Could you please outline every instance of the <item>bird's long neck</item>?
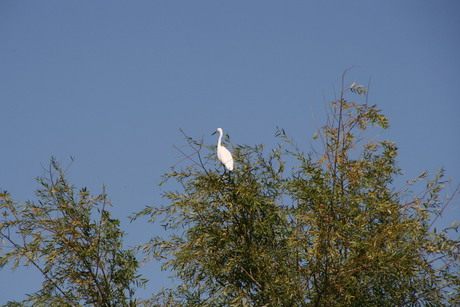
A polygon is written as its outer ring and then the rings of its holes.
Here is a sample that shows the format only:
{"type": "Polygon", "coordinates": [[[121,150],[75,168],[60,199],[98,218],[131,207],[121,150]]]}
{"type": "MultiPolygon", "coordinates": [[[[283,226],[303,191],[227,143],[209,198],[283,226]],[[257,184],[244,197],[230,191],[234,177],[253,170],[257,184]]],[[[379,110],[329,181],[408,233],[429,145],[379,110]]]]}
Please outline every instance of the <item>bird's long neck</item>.
{"type": "Polygon", "coordinates": [[[221,138],[222,140],[223,133],[219,131],[218,146],[219,148],[221,145],[221,138]]]}

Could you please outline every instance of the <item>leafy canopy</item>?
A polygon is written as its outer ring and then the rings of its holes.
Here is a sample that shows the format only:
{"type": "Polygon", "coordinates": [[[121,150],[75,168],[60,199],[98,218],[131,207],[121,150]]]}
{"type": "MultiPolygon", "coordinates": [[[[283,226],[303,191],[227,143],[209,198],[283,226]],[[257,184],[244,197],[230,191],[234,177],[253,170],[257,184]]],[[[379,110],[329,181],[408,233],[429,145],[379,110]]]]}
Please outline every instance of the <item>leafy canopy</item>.
{"type": "Polygon", "coordinates": [[[425,173],[403,187],[397,187],[394,179],[402,172],[397,164],[397,145],[391,142],[373,139],[368,136],[375,129],[389,129],[389,121],[376,107],[367,104],[367,89],[353,82],[348,88],[343,85],[340,97],[330,104],[327,122],[314,137],[322,148],[304,153],[282,128],[275,133],[281,142],[269,152],[261,145],[232,147],[236,167],[232,173],[221,174],[223,167],[216,158],[214,148],[185,135],[188,149],[177,148],[184,156],[183,168],[174,167],[165,175],[163,184],[170,182],[181,189],[165,192],[166,205],[147,207],[132,218],[149,217],[150,222],[164,225],[166,236],[158,235],[139,247],[146,261],[162,261],[164,270],[170,270],[180,282],[175,288],[162,290],[146,300],[134,299],[134,290],[146,282],[137,272],[139,266],[134,250],[123,248],[122,241],[124,234],[117,219],[112,218],[108,209],[110,203],[105,192],[93,197],[85,187],[77,191],[67,180],[59,164],[53,158],[47,176],[38,178],[37,202],[15,203],[7,191],[0,193],[0,269],[10,264],[14,269],[21,264],[37,268],[44,278],[41,289],[22,302],[9,302],[8,306],[80,306],[325,306],[452,306],[460,303],[459,250],[460,240],[453,232],[459,230],[455,224],[438,232],[433,225],[460,189],[455,189],[452,196],[446,199],[442,197],[446,184],[442,170],[430,180],[425,173]],[[413,184],[425,180],[427,185],[419,194],[412,193],[413,184]]]}
{"type": "MultiPolygon", "coordinates": [[[[83,305],[106,306],[135,306],[136,301],[133,297],[135,287],[142,285],[145,281],[137,275],[138,264],[133,250],[125,250],[122,246],[123,233],[119,228],[119,221],[111,217],[107,207],[111,205],[105,192],[93,197],[85,187],[76,193],[74,186],[69,184],[62,169],[56,161],[52,158],[48,175],[37,179],[41,187],[36,192],[39,200],[35,202],[18,203],[13,201],[8,192],[0,193],[0,210],[2,214],[0,225],[0,237],[4,246],[0,256],[0,269],[10,263],[15,270],[21,263],[27,266],[32,266],[39,270],[44,279],[41,289],[31,295],[22,303],[31,303],[35,306],[74,306],[83,305]],[[98,220],[92,220],[95,215],[98,220]]],[[[22,304],[11,302],[11,305],[22,304]]]]}
{"type": "MultiPolygon", "coordinates": [[[[397,145],[391,142],[371,139],[365,136],[375,128],[389,129],[389,120],[374,106],[368,105],[366,88],[355,83],[343,88],[339,99],[331,103],[327,124],[314,136],[322,143],[322,149],[304,154],[282,129],[276,132],[282,143],[267,154],[262,145],[233,147],[235,170],[229,175],[222,175],[222,167],[216,159],[214,149],[185,135],[191,154],[178,147],[188,162],[182,169],[174,168],[165,175],[165,182],[177,182],[182,189],[164,193],[167,205],[147,207],[134,217],[149,216],[151,222],[161,223],[169,235],[153,237],[148,243],[140,247],[147,259],[162,261],[164,270],[171,270],[181,283],[177,287],[160,291],[148,302],[152,305],[187,306],[389,306],[451,305],[459,302],[459,240],[450,237],[449,228],[437,233],[432,227],[433,221],[443,212],[441,193],[445,183],[443,170],[427,183],[426,189],[411,198],[407,187],[395,189],[394,180],[401,172],[397,164],[397,145]],[[366,101],[360,103],[350,100],[349,95],[366,101]]],[[[425,174],[415,180],[424,180],[425,174]]]]}

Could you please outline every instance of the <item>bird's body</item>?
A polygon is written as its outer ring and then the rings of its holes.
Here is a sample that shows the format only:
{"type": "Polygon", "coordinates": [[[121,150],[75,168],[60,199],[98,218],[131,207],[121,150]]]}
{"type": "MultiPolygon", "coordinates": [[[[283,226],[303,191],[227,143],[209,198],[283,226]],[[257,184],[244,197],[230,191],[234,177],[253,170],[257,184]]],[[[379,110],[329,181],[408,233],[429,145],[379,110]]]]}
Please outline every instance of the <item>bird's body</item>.
{"type": "Polygon", "coordinates": [[[221,140],[223,135],[223,131],[220,127],[212,134],[219,132],[220,135],[218,139],[217,148],[217,154],[219,161],[221,161],[224,165],[227,170],[232,171],[233,171],[233,165],[234,163],[233,158],[229,150],[226,148],[221,144],[221,140]]]}

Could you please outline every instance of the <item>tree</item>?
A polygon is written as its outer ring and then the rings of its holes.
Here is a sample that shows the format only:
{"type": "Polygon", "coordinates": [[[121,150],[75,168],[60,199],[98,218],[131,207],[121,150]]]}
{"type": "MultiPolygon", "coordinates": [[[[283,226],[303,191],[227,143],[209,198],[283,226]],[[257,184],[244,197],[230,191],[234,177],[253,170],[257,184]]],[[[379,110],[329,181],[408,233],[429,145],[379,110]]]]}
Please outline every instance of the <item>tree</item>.
{"type": "Polygon", "coordinates": [[[48,175],[37,179],[41,187],[37,190],[38,202],[27,202],[23,204],[14,202],[7,191],[0,194],[0,208],[2,215],[0,226],[0,236],[2,240],[4,252],[0,254],[0,269],[10,263],[14,269],[22,263],[27,266],[32,266],[39,270],[44,279],[41,289],[23,302],[9,302],[10,307],[30,303],[36,306],[72,306],[83,305],[106,306],[136,306],[136,301],[133,297],[135,286],[140,286],[145,282],[137,273],[138,263],[132,250],[123,249],[122,244],[123,233],[119,228],[119,221],[111,217],[107,208],[110,204],[104,191],[94,198],[85,187],[76,194],[75,187],[69,184],[62,169],[56,161],[52,158],[48,175]],[[97,216],[99,220],[93,220],[93,216],[97,216]]]}
{"type": "Polygon", "coordinates": [[[374,127],[389,128],[389,121],[376,107],[367,104],[367,89],[353,82],[348,88],[343,85],[340,97],[330,105],[329,120],[314,138],[321,141],[322,149],[304,154],[282,129],[276,132],[282,142],[267,155],[262,145],[233,147],[236,169],[228,176],[222,176],[215,157],[214,149],[185,135],[190,153],[178,148],[190,163],[181,169],[174,168],[165,175],[165,183],[171,181],[179,184],[181,190],[164,193],[167,205],[147,207],[133,218],[148,216],[151,222],[160,222],[170,235],[153,237],[150,242],[140,247],[148,259],[163,261],[165,269],[171,270],[181,282],[176,288],[162,290],[149,301],[149,305],[186,306],[343,306],[447,306],[459,303],[459,239],[452,236],[455,225],[439,232],[431,226],[452,198],[443,203],[441,193],[445,183],[443,170],[428,182],[421,194],[412,195],[409,188],[413,182],[426,179],[425,174],[397,190],[393,181],[401,172],[396,162],[398,146],[388,141],[380,141],[363,137],[374,127]],[[352,94],[365,99],[362,103],[347,100],[352,94]],[[295,165],[286,171],[286,165],[295,165]]]}

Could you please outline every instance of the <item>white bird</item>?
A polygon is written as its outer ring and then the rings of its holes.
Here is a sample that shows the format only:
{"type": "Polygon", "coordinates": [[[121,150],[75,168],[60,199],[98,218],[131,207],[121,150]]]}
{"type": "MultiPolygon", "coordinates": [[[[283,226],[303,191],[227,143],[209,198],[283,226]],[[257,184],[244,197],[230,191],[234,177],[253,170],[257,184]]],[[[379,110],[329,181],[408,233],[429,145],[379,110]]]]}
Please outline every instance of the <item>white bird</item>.
{"type": "Polygon", "coordinates": [[[220,135],[218,139],[217,148],[217,154],[218,158],[225,166],[229,171],[232,171],[234,162],[231,154],[230,151],[221,144],[221,140],[223,135],[223,131],[221,128],[217,128],[217,130],[211,135],[213,135],[219,131],[220,135]]]}

